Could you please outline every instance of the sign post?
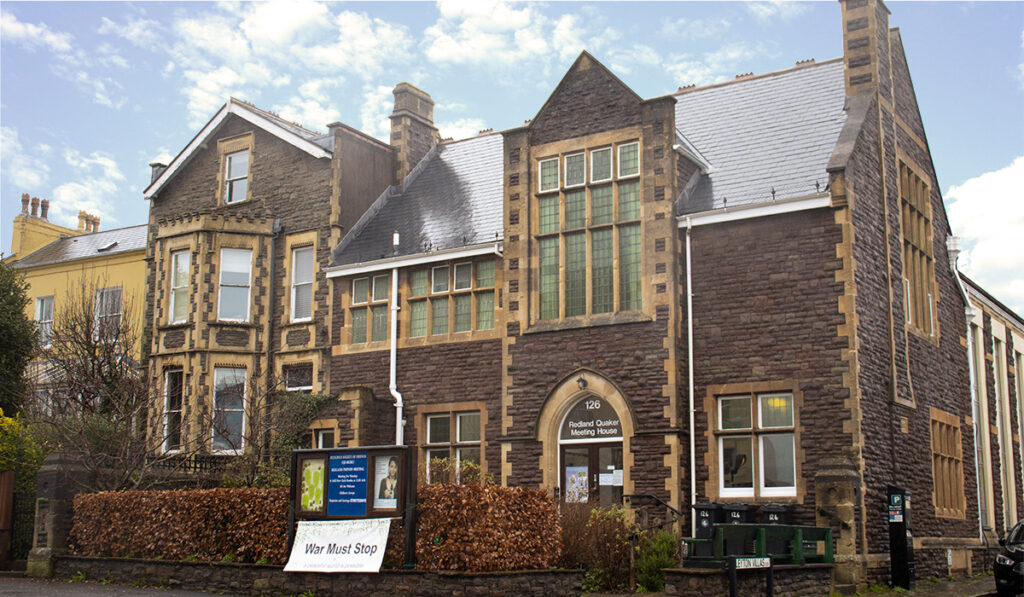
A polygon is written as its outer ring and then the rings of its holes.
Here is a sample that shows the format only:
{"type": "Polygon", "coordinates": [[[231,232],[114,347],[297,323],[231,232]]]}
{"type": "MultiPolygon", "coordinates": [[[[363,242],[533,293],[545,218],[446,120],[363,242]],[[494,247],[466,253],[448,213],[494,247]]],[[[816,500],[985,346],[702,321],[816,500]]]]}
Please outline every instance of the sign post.
{"type": "Polygon", "coordinates": [[[289,508],[289,560],[285,571],[352,572],[379,571],[386,548],[391,520],[403,520],[406,537],[405,565],[414,565],[416,480],[415,463],[415,448],[400,446],[367,446],[369,447],[304,450],[293,450],[291,498],[289,508]]]}
{"type": "Polygon", "coordinates": [[[767,569],[766,582],[766,597],[773,597],[774,584],[773,581],[773,569],[772,562],[770,557],[756,557],[730,556],[727,558],[730,592],[730,597],[738,597],[738,570],[767,569]]]}

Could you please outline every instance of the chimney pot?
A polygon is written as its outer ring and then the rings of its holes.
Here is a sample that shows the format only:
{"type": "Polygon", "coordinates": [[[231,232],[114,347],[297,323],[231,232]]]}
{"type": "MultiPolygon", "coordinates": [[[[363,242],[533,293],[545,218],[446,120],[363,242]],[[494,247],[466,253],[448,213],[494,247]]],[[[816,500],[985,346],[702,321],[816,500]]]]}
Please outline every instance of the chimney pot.
{"type": "Polygon", "coordinates": [[[25,215],[29,214],[29,207],[30,197],[28,193],[23,193],[21,197],[22,208],[21,213],[25,215]]]}
{"type": "Polygon", "coordinates": [[[100,223],[100,219],[98,216],[94,216],[93,219],[93,232],[98,232],[99,230],[100,223]]]}
{"type": "Polygon", "coordinates": [[[45,220],[49,219],[48,218],[48,211],[50,203],[48,199],[42,199],[40,205],[40,217],[45,220]]]}
{"type": "Polygon", "coordinates": [[[36,217],[38,213],[39,199],[38,197],[31,197],[31,216],[36,217]]]}
{"type": "Polygon", "coordinates": [[[78,214],[78,231],[87,231],[87,223],[86,219],[88,215],[84,210],[80,210],[78,214]]]}

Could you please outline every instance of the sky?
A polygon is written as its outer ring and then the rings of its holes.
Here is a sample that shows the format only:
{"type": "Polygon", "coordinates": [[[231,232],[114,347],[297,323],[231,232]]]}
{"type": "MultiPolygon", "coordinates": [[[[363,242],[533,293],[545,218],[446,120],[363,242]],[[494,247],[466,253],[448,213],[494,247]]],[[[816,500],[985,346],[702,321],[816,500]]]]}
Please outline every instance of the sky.
{"type": "MultiPolygon", "coordinates": [[[[0,250],[10,251],[10,222],[19,212],[22,192],[51,200],[50,221],[76,228],[80,208],[101,217],[101,230],[146,223],[148,205],[142,194],[150,179],[150,162],[169,162],[232,95],[318,131],[338,120],[387,141],[394,85],[405,80],[432,94],[436,121],[443,137],[465,138],[487,128],[507,130],[534,116],[581,50],[587,49],[643,97],[660,96],[692,83],[702,85],[732,79],[736,74],[775,72],[806,59],[824,60],[842,56],[842,33],[839,2],[573,2],[517,3],[488,0],[424,2],[16,2],[3,0],[0,9],[0,250]]],[[[965,250],[959,268],[1017,313],[1024,316],[1024,34],[1024,2],[909,2],[891,1],[890,25],[900,29],[948,217],[965,250]]]]}

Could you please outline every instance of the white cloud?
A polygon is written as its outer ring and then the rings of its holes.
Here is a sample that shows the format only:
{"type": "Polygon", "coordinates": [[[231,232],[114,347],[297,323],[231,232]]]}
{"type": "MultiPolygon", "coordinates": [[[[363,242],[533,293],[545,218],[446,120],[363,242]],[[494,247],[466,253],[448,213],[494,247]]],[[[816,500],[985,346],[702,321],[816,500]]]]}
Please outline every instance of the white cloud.
{"type": "Polygon", "coordinates": [[[1024,253],[1020,249],[1020,239],[1024,237],[1024,205],[1020,200],[1020,189],[1024,187],[1024,156],[1020,156],[1004,168],[982,174],[959,185],[950,187],[945,194],[948,214],[953,231],[963,240],[964,252],[961,256],[960,269],[997,298],[1019,313],[1024,315],[1024,253]]]}
{"type": "Polygon", "coordinates": [[[311,39],[319,36],[329,19],[329,11],[326,5],[306,0],[300,1],[286,0],[255,3],[250,6],[251,10],[245,13],[239,28],[254,49],[261,52],[275,52],[290,45],[300,38],[311,39]]]}
{"type": "Polygon", "coordinates": [[[365,14],[345,11],[338,14],[334,19],[336,38],[330,43],[307,47],[297,54],[296,58],[303,61],[311,68],[321,71],[325,68],[352,72],[366,79],[375,77],[387,63],[401,64],[409,59],[409,52],[412,42],[404,26],[392,24],[378,18],[371,18],[365,14]]]}
{"type": "MultiPolygon", "coordinates": [[[[16,130],[8,127],[0,127],[0,153],[3,157],[1,164],[4,178],[14,186],[25,192],[35,193],[45,184],[50,169],[45,160],[24,150],[16,130]]],[[[48,146],[40,144],[37,149],[44,155],[50,152],[48,146]]]]}
{"type": "Polygon", "coordinates": [[[242,81],[242,77],[232,69],[226,66],[222,66],[214,70],[188,70],[183,73],[191,86],[183,90],[186,96],[190,118],[189,126],[196,129],[207,121],[226,101],[230,95],[244,95],[240,92],[242,81]]]}
{"type": "Polygon", "coordinates": [[[320,101],[316,99],[293,96],[283,105],[274,106],[272,109],[285,119],[299,124],[311,130],[326,131],[326,125],[340,120],[340,113],[337,109],[330,106],[326,106],[320,101]]]}
{"type": "Polygon", "coordinates": [[[722,47],[715,51],[706,53],[699,59],[687,54],[679,54],[670,56],[663,64],[664,68],[672,75],[674,80],[682,86],[691,84],[704,85],[730,79],[739,74],[743,64],[764,52],[760,46],[752,46],[743,42],[735,42],[722,47]]]}
{"type": "Polygon", "coordinates": [[[630,47],[625,49],[615,51],[611,53],[609,64],[612,71],[619,74],[630,74],[634,66],[652,66],[657,67],[661,62],[660,56],[654,49],[649,46],[641,44],[635,44],[630,47]]]}
{"type": "MultiPolygon", "coordinates": [[[[1018,79],[1022,88],[1024,88],[1024,60],[1018,66],[1018,79]]],[[[1021,38],[1021,47],[1024,51],[1024,30],[1022,30],[1021,38]]],[[[1021,53],[1024,54],[1024,52],[1021,53]]]]}
{"type": "Polygon", "coordinates": [[[20,22],[15,15],[3,10],[0,14],[0,36],[6,42],[17,43],[29,48],[34,48],[38,46],[44,46],[55,52],[62,53],[72,52],[71,42],[73,38],[69,34],[52,31],[46,23],[36,24],[20,22]]]}
{"type": "Polygon", "coordinates": [[[759,20],[766,20],[777,18],[784,20],[791,19],[803,13],[807,10],[807,6],[803,3],[784,0],[773,0],[766,2],[755,2],[747,5],[748,10],[759,20]]]}
{"type": "Polygon", "coordinates": [[[129,64],[125,58],[119,54],[118,50],[112,45],[107,43],[103,43],[94,51],[94,55],[100,64],[109,67],[116,67],[124,69],[129,68],[129,64]]]}
{"type": "Polygon", "coordinates": [[[662,26],[662,34],[679,41],[689,39],[700,39],[712,37],[722,34],[731,27],[731,22],[724,18],[714,19],[690,19],[680,18],[665,21],[662,26]]]}
{"type": "Polygon", "coordinates": [[[381,85],[364,90],[364,98],[360,113],[361,123],[360,129],[370,135],[376,137],[390,144],[390,121],[388,117],[393,106],[393,96],[391,87],[381,85]]]}
{"type": "Polygon", "coordinates": [[[437,125],[442,138],[463,139],[476,136],[482,130],[487,127],[482,119],[476,118],[462,118],[454,121],[439,122],[437,125]]]}
{"type": "Polygon", "coordinates": [[[98,30],[99,34],[113,34],[126,40],[138,47],[150,49],[158,48],[162,38],[162,25],[153,20],[141,18],[129,18],[119,24],[106,17],[102,17],[100,26],[98,30]]]}
{"type": "MultiPolygon", "coordinates": [[[[549,34],[552,26],[545,17],[530,4],[512,4],[503,0],[492,0],[484,2],[469,0],[442,0],[437,4],[442,17],[424,31],[423,44],[427,58],[435,63],[456,64],[502,63],[511,64],[526,59],[539,57],[549,52],[550,48],[546,40],[559,38],[549,34]]],[[[572,31],[571,18],[562,31],[572,31]]]]}
{"type": "Polygon", "coordinates": [[[77,214],[80,209],[99,216],[109,223],[118,221],[116,210],[112,209],[119,185],[122,185],[125,178],[116,162],[110,154],[98,151],[85,155],[74,149],[64,151],[64,159],[75,171],[77,179],[60,185],[54,189],[51,205],[51,220],[73,228],[77,226],[77,214]]]}

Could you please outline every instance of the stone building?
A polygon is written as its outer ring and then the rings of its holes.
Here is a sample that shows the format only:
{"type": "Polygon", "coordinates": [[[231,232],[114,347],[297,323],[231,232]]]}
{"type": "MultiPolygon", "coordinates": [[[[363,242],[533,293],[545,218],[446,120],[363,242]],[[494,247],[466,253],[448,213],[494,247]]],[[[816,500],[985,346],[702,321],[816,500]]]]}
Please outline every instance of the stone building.
{"type": "Polygon", "coordinates": [[[1024,450],[1021,440],[1024,435],[1024,378],[1020,373],[1024,368],[1024,319],[967,277],[961,276],[972,307],[969,313],[969,328],[967,344],[970,357],[971,387],[978,483],[979,525],[986,541],[993,543],[1024,517],[1024,500],[1022,496],[1022,471],[1024,467],[1024,450]]]}
{"type": "Polygon", "coordinates": [[[472,462],[503,484],[538,486],[567,501],[617,503],[626,495],[649,494],[688,514],[693,502],[787,504],[797,524],[830,525],[836,532],[839,586],[883,581],[888,575],[887,485],[908,489],[913,499],[913,531],[919,577],[981,569],[986,539],[980,531],[967,352],[967,306],[946,247],[950,233],[898,29],[889,29],[889,9],[879,0],[841,0],[844,56],[823,62],[801,61],[791,69],[643,99],[588,53],[581,54],[535,116],[522,127],[435,145],[397,187],[383,193],[335,248],[325,274],[332,287],[330,389],[340,399],[326,410],[316,428],[349,445],[404,443],[417,446],[425,481],[437,456],[472,462]]]}
{"type": "MultiPolygon", "coordinates": [[[[331,291],[323,276],[331,251],[375,198],[417,162],[436,137],[429,109],[426,121],[397,108],[394,115],[397,138],[389,145],[340,123],[329,124],[327,133],[313,132],[242,101],[230,99],[168,165],[152,164],[152,180],[144,195],[150,201],[147,256],[147,347],[151,383],[162,395],[151,422],[154,432],[164,435],[164,451],[231,455],[244,451],[251,431],[250,411],[268,393],[278,389],[324,393],[332,392],[329,375],[331,291]]],[[[429,96],[405,83],[395,89],[396,105],[430,105],[429,96]]]]}

